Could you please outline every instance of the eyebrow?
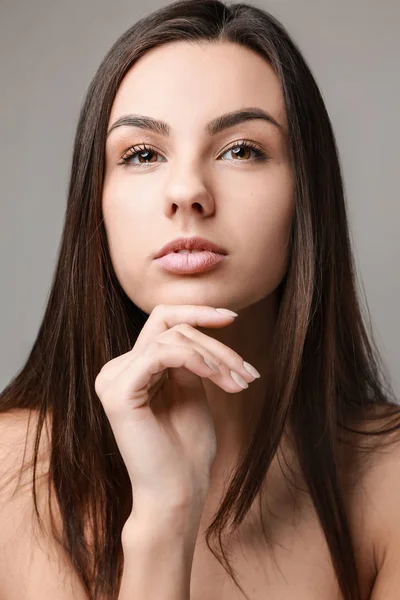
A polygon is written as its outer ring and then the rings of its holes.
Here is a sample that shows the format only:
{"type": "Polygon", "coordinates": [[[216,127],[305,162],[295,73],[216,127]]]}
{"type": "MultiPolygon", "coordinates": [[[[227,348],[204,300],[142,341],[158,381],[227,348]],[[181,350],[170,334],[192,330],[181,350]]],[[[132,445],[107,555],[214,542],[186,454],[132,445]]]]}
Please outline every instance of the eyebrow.
{"type": "MultiPolygon", "coordinates": [[[[227,129],[247,121],[257,119],[261,119],[274,126],[283,133],[283,128],[281,124],[272,117],[269,113],[262,109],[257,107],[250,107],[227,113],[224,114],[214,119],[207,124],[205,128],[205,133],[210,136],[214,136],[227,129]]],[[[136,114],[122,115],[116,120],[107,133],[107,138],[113,130],[119,127],[124,126],[136,127],[149,130],[164,136],[169,137],[171,133],[171,128],[166,122],[143,115],[136,114]]]]}

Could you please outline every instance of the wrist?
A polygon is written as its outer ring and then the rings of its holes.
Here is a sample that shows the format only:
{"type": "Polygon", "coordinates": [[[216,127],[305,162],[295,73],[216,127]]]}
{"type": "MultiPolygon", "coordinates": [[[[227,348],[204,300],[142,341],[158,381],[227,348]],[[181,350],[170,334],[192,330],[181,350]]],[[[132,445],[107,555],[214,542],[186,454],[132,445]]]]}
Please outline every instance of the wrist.
{"type": "Polygon", "coordinates": [[[179,538],[196,539],[200,523],[201,513],[195,510],[189,511],[188,509],[159,507],[152,509],[148,506],[144,509],[136,507],[132,512],[123,527],[121,538],[124,547],[145,543],[159,542],[162,538],[179,538]]]}
{"type": "Polygon", "coordinates": [[[167,512],[153,513],[146,509],[146,511],[132,513],[123,527],[122,536],[122,547],[124,558],[124,565],[119,600],[124,600],[130,598],[160,598],[180,600],[186,600],[189,596],[191,572],[198,530],[195,520],[188,520],[185,515],[180,512],[167,512]]]}

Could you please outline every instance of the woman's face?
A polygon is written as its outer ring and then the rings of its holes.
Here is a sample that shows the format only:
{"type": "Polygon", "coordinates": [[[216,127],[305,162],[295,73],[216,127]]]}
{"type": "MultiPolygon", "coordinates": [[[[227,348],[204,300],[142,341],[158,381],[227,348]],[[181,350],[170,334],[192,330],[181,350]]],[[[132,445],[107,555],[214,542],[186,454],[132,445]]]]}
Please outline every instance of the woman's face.
{"type": "Polygon", "coordinates": [[[149,314],[157,304],[200,304],[237,310],[255,303],[272,293],[283,279],[287,268],[288,243],[294,204],[293,179],[288,148],[286,116],[280,82],[267,62],[251,50],[229,43],[201,43],[175,42],[149,51],[128,72],[118,90],[112,107],[108,130],[124,115],[142,115],[168,123],[169,136],[136,126],[121,125],[109,132],[106,143],[106,168],[102,202],[103,213],[112,262],[117,276],[126,293],[136,305],[149,314]],[[202,236],[223,247],[228,254],[223,261],[211,270],[189,275],[179,275],[164,271],[153,258],[164,244],[180,236],[202,236]],[[253,108],[266,111],[280,126],[261,118],[245,120],[212,134],[206,129],[209,123],[227,113],[253,108]],[[237,143],[248,139],[257,148],[238,148],[237,143]],[[258,149],[266,156],[258,159],[258,149]]]}

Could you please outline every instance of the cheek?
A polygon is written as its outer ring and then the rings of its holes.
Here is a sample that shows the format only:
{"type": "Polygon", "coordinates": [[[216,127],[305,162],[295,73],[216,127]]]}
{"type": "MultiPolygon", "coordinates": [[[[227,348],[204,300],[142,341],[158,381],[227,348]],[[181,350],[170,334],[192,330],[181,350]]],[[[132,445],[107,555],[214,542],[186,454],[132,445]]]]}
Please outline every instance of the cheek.
{"type": "MultiPolygon", "coordinates": [[[[127,238],[132,239],[132,231],[135,231],[135,236],[140,235],[143,231],[142,223],[147,223],[150,216],[146,212],[151,204],[142,200],[146,198],[146,191],[138,185],[133,186],[131,178],[119,175],[114,171],[106,177],[103,188],[102,203],[102,210],[105,224],[109,239],[115,244],[124,245],[127,238]]],[[[147,196],[151,193],[147,188],[147,196]]]]}
{"type": "Polygon", "coordinates": [[[243,244],[248,251],[246,259],[247,267],[246,271],[250,280],[257,281],[268,291],[275,288],[282,280],[286,272],[289,252],[289,241],[294,209],[294,190],[290,173],[280,173],[281,177],[272,178],[259,189],[253,191],[248,198],[250,201],[249,208],[243,216],[241,230],[247,234],[243,244]]]}
{"type": "Polygon", "coordinates": [[[119,175],[117,171],[112,171],[105,179],[103,189],[102,206],[103,214],[105,221],[109,223],[109,229],[115,230],[118,224],[122,223],[123,226],[125,220],[134,221],[142,218],[146,218],[146,213],[147,207],[151,205],[142,200],[149,196],[151,192],[148,185],[133,185],[132,180],[129,176],[119,175]]]}
{"type": "Polygon", "coordinates": [[[137,212],[137,205],[130,201],[127,193],[123,194],[119,186],[110,186],[104,187],[102,202],[102,209],[106,234],[109,250],[110,257],[117,277],[121,283],[129,276],[130,279],[135,276],[135,265],[140,264],[141,258],[141,252],[145,252],[146,247],[145,240],[146,236],[145,229],[141,225],[142,221],[140,216],[137,212]]]}

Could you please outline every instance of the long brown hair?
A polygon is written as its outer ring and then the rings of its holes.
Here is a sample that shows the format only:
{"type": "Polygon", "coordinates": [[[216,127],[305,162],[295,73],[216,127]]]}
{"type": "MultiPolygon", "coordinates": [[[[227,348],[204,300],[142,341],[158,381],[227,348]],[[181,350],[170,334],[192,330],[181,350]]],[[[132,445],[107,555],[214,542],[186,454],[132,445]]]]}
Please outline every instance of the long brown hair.
{"type": "MultiPolygon", "coordinates": [[[[117,598],[123,565],[121,530],[132,508],[132,492],[129,477],[101,404],[94,390],[95,378],[105,363],[132,348],[148,316],[131,301],[118,282],[110,260],[101,207],[106,135],[113,99],[124,76],[140,57],[153,48],[176,40],[206,42],[228,41],[250,48],[268,61],[281,81],[287,117],[296,196],[295,211],[291,235],[291,260],[280,290],[280,304],[273,344],[271,385],[249,447],[241,458],[220,507],[207,532],[207,546],[211,535],[217,535],[225,558],[220,536],[229,523],[233,529],[241,523],[261,488],[287,422],[292,426],[299,462],[326,539],[339,585],[345,600],[360,600],[358,575],[339,471],[338,446],[341,431],[369,435],[398,430],[399,408],[371,333],[367,333],[359,301],[347,220],[341,168],[331,123],[316,83],[299,50],[282,25],[270,13],[244,3],[228,5],[218,0],[183,0],[164,7],[137,22],[117,40],[103,60],[90,84],[81,112],[75,138],[64,227],[56,270],[43,320],[27,362],[0,395],[0,412],[29,408],[38,414],[32,483],[36,515],[41,523],[37,502],[35,474],[38,447],[45,418],[51,413],[51,449],[48,484],[54,486],[64,528],[59,539],[90,598],[117,598]],[[391,428],[364,431],[351,428],[349,424],[373,422],[381,414],[396,417],[391,428]],[[93,549],[83,534],[90,523],[93,549]]],[[[242,592],[227,561],[227,569],[242,592]]]]}

